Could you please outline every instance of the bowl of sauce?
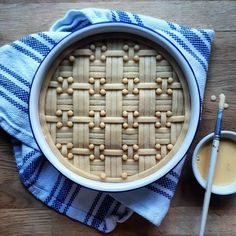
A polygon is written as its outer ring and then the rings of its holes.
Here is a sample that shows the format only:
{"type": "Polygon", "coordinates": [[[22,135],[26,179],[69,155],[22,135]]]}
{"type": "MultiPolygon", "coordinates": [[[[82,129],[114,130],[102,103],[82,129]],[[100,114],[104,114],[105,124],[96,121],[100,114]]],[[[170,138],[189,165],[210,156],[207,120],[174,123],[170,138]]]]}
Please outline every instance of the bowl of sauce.
{"type": "MultiPolygon", "coordinates": [[[[221,131],[221,137],[216,166],[214,177],[213,181],[212,192],[213,193],[221,195],[226,195],[236,193],[236,132],[228,131],[221,131]]],[[[205,137],[199,142],[194,151],[192,160],[192,164],[193,172],[197,180],[204,189],[206,186],[206,182],[208,174],[209,165],[211,152],[212,141],[214,134],[213,132],[205,137]]]]}

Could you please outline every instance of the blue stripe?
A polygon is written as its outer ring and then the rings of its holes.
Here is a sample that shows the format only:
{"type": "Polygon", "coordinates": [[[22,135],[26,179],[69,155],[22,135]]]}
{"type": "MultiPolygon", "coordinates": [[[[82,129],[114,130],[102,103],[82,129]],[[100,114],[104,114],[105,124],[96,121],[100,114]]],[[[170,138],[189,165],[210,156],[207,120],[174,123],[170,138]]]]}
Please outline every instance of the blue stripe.
{"type": "Polygon", "coordinates": [[[167,22],[169,26],[172,30],[176,30],[176,26],[172,23],[171,22],[167,22]]]}
{"type": "Polygon", "coordinates": [[[39,162],[40,164],[40,160],[41,159],[37,158],[32,161],[30,163],[26,168],[22,169],[21,178],[24,183],[26,183],[29,178],[32,177],[33,173],[34,175],[35,170],[38,166],[39,162]]]}
{"type": "Polygon", "coordinates": [[[157,188],[151,185],[147,185],[149,186],[144,187],[150,190],[163,196],[170,200],[171,200],[172,196],[169,194],[165,192],[164,191],[157,188]]]}
{"type": "Polygon", "coordinates": [[[1,64],[0,65],[0,69],[7,73],[18,80],[23,84],[27,86],[28,87],[30,87],[31,84],[23,78],[21,77],[13,71],[1,64]]]}
{"type": "Polygon", "coordinates": [[[45,56],[50,52],[50,48],[45,45],[35,38],[31,36],[26,36],[18,40],[20,41],[27,45],[33,49],[38,52],[42,55],[45,56]]]}
{"type": "Polygon", "coordinates": [[[119,218],[119,220],[123,218],[128,212],[127,208],[125,208],[125,210],[122,214],[118,213],[119,207],[120,209],[121,203],[119,202],[117,202],[111,214],[112,215],[118,216],[119,218]]]}
{"type": "Polygon", "coordinates": [[[113,21],[117,21],[115,13],[111,10],[112,18],[113,21]]]}
{"type": "Polygon", "coordinates": [[[72,181],[66,178],[64,181],[64,182],[52,205],[53,208],[59,211],[64,202],[72,187],[73,183],[72,181]]]}
{"type": "Polygon", "coordinates": [[[34,155],[40,153],[36,150],[34,150],[30,152],[25,155],[24,155],[23,159],[23,163],[24,163],[30,158],[34,156],[34,155]]]}
{"type": "Polygon", "coordinates": [[[82,28],[84,28],[92,24],[89,22],[88,23],[86,19],[85,21],[80,22],[79,25],[75,26],[77,27],[72,27],[67,29],[68,32],[74,32],[82,28]]]}
{"type": "Polygon", "coordinates": [[[63,175],[59,173],[55,184],[54,185],[50,193],[46,199],[45,199],[44,203],[47,204],[49,203],[56,191],[60,183],[63,176],[63,175]]]}
{"type": "Polygon", "coordinates": [[[199,51],[204,58],[208,61],[209,59],[210,51],[209,53],[209,48],[207,46],[197,34],[191,30],[187,29],[183,27],[180,28],[182,29],[178,31],[185,37],[187,37],[186,38],[195,48],[195,49],[199,51]]]}
{"type": "Polygon", "coordinates": [[[8,78],[0,74],[0,78],[1,86],[10,92],[17,97],[22,101],[26,103],[28,103],[29,93],[11,81],[7,79],[8,78]]]}
{"type": "MultiPolygon", "coordinates": [[[[170,27],[172,30],[176,30],[186,37],[187,40],[201,53],[204,58],[208,61],[209,59],[210,52],[208,47],[196,33],[192,31],[192,29],[186,26],[180,26],[181,30],[178,30],[174,24],[170,22],[167,22],[170,27]]],[[[211,42],[211,40],[208,34],[202,30],[199,30],[202,34],[207,40],[210,44],[211,42]]]]}
{"type": "Polygon", "coordinates": [[[175,191],[177,184],[176,182],[170,179],[165,176],[161,178],[154,183],[156,183],[165,188],[173,192],[175,191]]]}
{"type": "Polygon", "coordinates": [[[53,46],[57,44],[57,42],[55,41],[50,37],[44,33],[43,32],[40,32],[36,34],[38,35],[42,38],[46,40],[48,42],[53,45],[53,46]]]}
{"type": "Polygon", "coordinates": [[[180,176],[180,175],[172,170],[167,174],[169,174],[173,176],[174,177],[178,180],[180,176]]]}
{"type": "Polygon", "coordinates": [[[210,44],[211,42],[211,38],[208,34],[208,33],[203,30],[199,30],[202,34],[207,40],[210,44]]]}
{"type": "Polygon", "coordinates": [[[26,113],[28,113],[28,108],[25,107],[18,103],[10,97],[1,91],[0,90],[0,94],[4,99],[5,97],[5,101],[6,100],[20,110],[26,113]]]}
{"type": "Polygon", "coordinates": [[[31,58],[36,61],[36,62],[41,63],[42,60],[38,57],[36,56],[31,52],[24,48],[20,46],[15,43],[11,43],[10,46],[11,46],[20,52],[31,58]]]}
{"type": "Polygon", "coordinates": [[[95,228],[98,229],[103,221],[110,208],[114,201],[114,197],[113,199],[110,195],[107,194],[103,200],[95,216],[94,217],[94,218],[91,225],[95,228]]]}
{"type": "Polygon", "coordinates": [[[193,29],[185,25],[179,25],[179,27],[183,28],[181,29],[191,30],[193,29]]]}
{"type": "Polygon", "coordinates": [[[30,183],[28,183],[27,182],[26,187],[29,188],[32,186],[37,182],[40,175],[44,167],[45,162],[46,164],[46,159],[44,158],[40,164],[40,165],[36,174],[32,180],[31,179],[30,183]]]}
{"type": "Polygon", "coordinates": [[[185,42],[176,35],[169,31],[162,31],[164,32],[170,36],[174,39],[189,53],[197,60],[204,69],[206,71],[207,71],[207,67],[203,61],[187,46],[185,42]]]}
{"type": "MultiPolygon", "coordinates": [[[[116,202],[115,206],[114,206],[113,210],[110,215],[116,216],[120,217],[118,219],[120,220],[122,218],[123,214],[119,214],[118,211],[121,206],[121,203],[120,202],[116,202]]],[[[104,226],[102,230],[104,231],[102,232],[106,232],[107,228],[106,224],[104,222],[104,226]]]]}
{"type": "Polygon", "coordinates": [[[120,202],[117,202],[112,212],[111,211],[111,215],[117,215],[118,209],[120,208],[121,204],[120,202]]]}
{"type": "Polygon", "coordinates": [[[75,198],[78,194],[81,188],[81,187],[82,186],[78,185],[72,195],[66,207],[63,212],[65,214],[66,214],[68,210],[71,206],[71,205],[75,198]]]}
{"type": "Polygon", "coordinates": [[[140,15],[134,14],[133,15],[134,17],[137,22],[138,25],[140,26],[144,26],[144,25],[140,17],[138,16],[140,15]]]}
{"type": "Polygon", "coordinates": [[[119,17],[121,22],[132,23],[131,19],[130,18],[127,13],[123,11],[118,10],[116,11],[119,17]]]}
{"type": "Polygon", "coordinates": [[[41,156],[39,156],[37,157],[30,162],[27,166],[22,168],[20,172],[21,177],[23,182],[27,185],[30,184],[26,182],[30,180],[30,178],[34,177],[35,171],[36,171],[38,167],[39,169],[40,162],[43,160],[39,157],[41,156]]]}
{"type": "Polygon", "coordinates": [[[92,215],[93,212],[98,203],[98,202],[100,199],[102,195],[102,192],[98,192],[98,193],[95,198],[92,204],[90,209],[87,214],[83,222],[86,224],[88,223],[88,221],[92,215]]]}

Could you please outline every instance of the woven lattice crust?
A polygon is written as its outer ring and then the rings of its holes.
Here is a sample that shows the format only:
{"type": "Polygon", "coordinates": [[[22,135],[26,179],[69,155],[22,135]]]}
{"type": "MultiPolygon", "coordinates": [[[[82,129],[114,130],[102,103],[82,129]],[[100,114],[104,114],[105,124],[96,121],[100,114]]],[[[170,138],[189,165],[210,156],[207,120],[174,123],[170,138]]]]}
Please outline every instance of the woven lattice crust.
{"type": "Polygon", "coordinates": [[[102,40],[94,41],[82,47],[78,46],[58,62],[56,66],[49,75],[41,92],[41,102],[40,107],[42,126],[49,143],[56,156],[70,169],[88,178],[111,182],[130,181],[148,175],[168,162],[180,146],[187,129],[189,105],[187,88],[176,63],[160,48],[151,48],[140,39],[135,39],[135,43],[133,40],[117,39],[102,40]]]}

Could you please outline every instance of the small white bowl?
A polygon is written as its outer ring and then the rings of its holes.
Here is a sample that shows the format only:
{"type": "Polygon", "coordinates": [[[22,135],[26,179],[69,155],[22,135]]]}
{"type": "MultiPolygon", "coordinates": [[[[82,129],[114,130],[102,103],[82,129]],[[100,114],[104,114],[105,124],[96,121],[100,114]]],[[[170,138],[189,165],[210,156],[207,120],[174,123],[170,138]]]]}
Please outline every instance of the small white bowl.
{"type": "Polygon", "coordinates": [[[43,153],[52,164],[63,174],[75,182],[89,188],[104,191],[114,192],[131,190],[142,187],[155,181],[160,178],[172,169],[182,160],[190,146],[194,137],[198,126],[200,114],[200,97],[198,85],[192,68],[183,54],[173,43],[160,33],[156,32],[151,29],[131,24],[114,22],[107,23],[101,23],[86,27],[70,34],[70,35],[66,37],[53,48],[40,66],[34,78],[30,93],[30,102],[29,107],[30,121],[33,133],[38,145],[43,153]],[[125,33],[129,33],[146,38],[156,43],[164,48],[178,63],[186,79],[188,86],[191,102],[190,100],[191,108],[191,116],[189,122],[189,127],[182,144],[178,151],[168,163],[159,170],[150,175],[136,181],[115,183],[101,182],[82,177],[68,169],[55,157],[52,151],[44,138],[44,135],[40,124],[39,115],[39,108],[38,110],[40,90],[44,81],[45,76],[51,65],[61,52],[76,42],[90,36],[102,33],[113,33],[111,32],[125,33]]]}
{"type": "MultiPolygon", "coordinates": [[[[206,188],[206,181],[202,176],[197,166],[197,156],[199,151],[203,146],[204,144],[213,139],[214,133],[210,133],[210,134],[206,136],[202,139],[201,140],[196,147],[193,153],[192,160],[192,166],[193,172],[195,177],[199,183],[203,188],[206,188]]],[[[222,186],[218,185],[212,185],[212,193],[220,195],[227,195],[231,194],[236,193],[236,181],[232,183],[231,184],[222,186]]],[[[230,131],[222,131],[221,134],[221,138],[225,138],[233,140],[235,143],[236,141],[236,132],[230,131]]]]}

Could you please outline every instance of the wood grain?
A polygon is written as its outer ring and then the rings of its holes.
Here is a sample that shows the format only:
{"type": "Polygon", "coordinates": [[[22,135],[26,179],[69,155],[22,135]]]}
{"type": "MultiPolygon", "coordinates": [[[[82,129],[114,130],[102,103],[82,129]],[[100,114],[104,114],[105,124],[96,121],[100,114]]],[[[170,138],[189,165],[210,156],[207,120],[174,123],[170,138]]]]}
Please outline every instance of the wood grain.
{"type": "MultiPolygon", "coordinates": [[[[21,0],[2,0],[0,4],[0,46],[10,42],[24,35],[38,31],[46,31],[55,20],[63,16],[67,10],[74,8],[95,7],[104,8],[121,9],[161,18],[196,27],[208,27],[216,30],[214,43],[203,106],[203,116],[197,134],[191,147],[169,212],[160,227],[156,227],[139,216],[134,214],[127,222],[121,224],[110,234],[115,236],[122,235],[126,236],[143,235],[147,236],[168,235],[197,235],[204,192],[194,178],[191,167],[191,154],[197,142],[205,135],[213,131],[217,103],[210,102],[210,96],[222,92],[226,93],[226,99],[230,106],[225,112],[223,124],[223,129],[236,130],[235,122],[236,118],[236,61],[235,57],[236,47],[236,1],[136,1],[134,5],[129,1],[82,1],[72,1],[58,0],[56,5],[52,0],[35,1],[21,0]]],[[[0,129],[0,235],[45,235],[62,236],[70,232],[70,235],[86,235],[93,236],[102,234],[78,222],[72,220],[51,210],[33,197],[24,187],[19,180],[12,150],[10,138],[4,131],[0,129]]],[[[213,194],[210,208],[206,235],[236,235],[236,200],[235,195],[221,197],[213,194]]]]}
{"type": "Polygon", "coordinates": [[[3,44],[18,38],[24,35],[38,31],[44,31],[48,29],[50,25],[65,14],[69,9],[94,7],[99,8],[122,9],[164,19],[170,21],[196,27],[208,28],[213,28],[218,31],[229,31],[236,30],[236,21],[234,20],[236,16],[236,4],[232,1],[171,1],[167,3],[166,1],[138,1],[134,4],[130,4],[130,1],[98,1],[95,5],[93,1],[76,3],[43,3],[46,1],[39,1],[42,3],[34,3],[34,1],[19,1],[22,3],[8,4],[0,4],[0,25],[1,33],[0,38],[3,44]]]}

